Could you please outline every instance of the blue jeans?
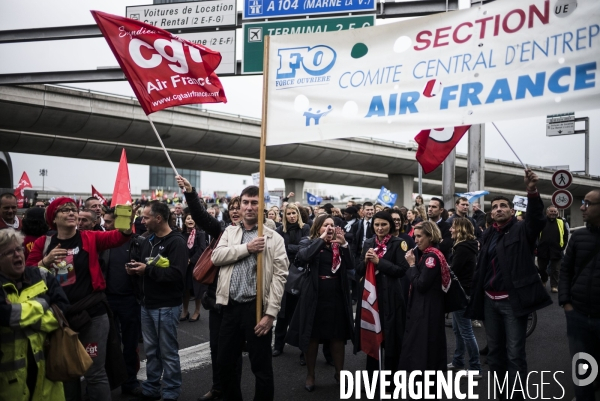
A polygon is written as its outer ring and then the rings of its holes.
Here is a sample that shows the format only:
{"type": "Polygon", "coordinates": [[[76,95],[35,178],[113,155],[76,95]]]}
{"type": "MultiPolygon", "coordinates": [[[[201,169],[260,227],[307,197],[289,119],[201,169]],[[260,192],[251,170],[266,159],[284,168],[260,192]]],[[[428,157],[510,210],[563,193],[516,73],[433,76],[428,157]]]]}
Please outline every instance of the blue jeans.
{"type": "Polygon", "coordinates": [[[481,371],[481,366],[480,362],[478,345],[473,332],[471,321],[470,319],[463,317],[466,309],[452,312],[452,325],[456,340],[456,348],[452,362],[454,366],[461,368],[465,366],[464,356],[465,352],[465,345],[469,355],[469,369],[481,371]]]}
{"type": "MultiPolygon", "coordinates": [[[[516,317],[508,299],[500,300],[492,300],[485,295],[484,307],[485,328],[489,350],[487,360],[491,372],[496,374],[500,383],[502,383],[507,372],[508,374],[508,388],[512,389],[518,374],[523,382],[527,376],[527,367],[525,343],[526,338],[527,316],[516,317]]],[[[506,385],[500,399],[507,399],[506,385]]],[[[512,399],[516,399],[523,393],[515,392],[512,399]]]]}
{"type": "MultiPolygon", "coordinates": [[[[567,327],[567,335],[571,357],[580,352],[584,352],[591,355],[600,364],[600,318],[596,317],[589,317],[575,310],[565,312],[567,327]]],[[[594,383],[584,386],[574,386],[577,401],[594,401],[594,383]]]]}
{"type": "Polygon", "coordinates": [[[182,304],[178,306],[152,309],[141,308],[142,331],[145,351],[147,359],[146,369],[147,373],[147,380],[142,383],[143,394],[150,397],[161,396],[161,385],[160,380],[162,375],[164,385],[162,395],[166,399],[178,399],[181,392],[182,377],[178,350],[177,329],[182,308],[182,304]]]}

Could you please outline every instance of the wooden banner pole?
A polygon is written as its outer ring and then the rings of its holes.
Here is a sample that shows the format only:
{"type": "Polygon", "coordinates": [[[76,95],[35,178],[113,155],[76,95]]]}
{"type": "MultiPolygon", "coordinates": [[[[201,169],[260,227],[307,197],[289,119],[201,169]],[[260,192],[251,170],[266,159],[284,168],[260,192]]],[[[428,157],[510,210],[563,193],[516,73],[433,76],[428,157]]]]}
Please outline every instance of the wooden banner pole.
{"type": "MultiPolygon", "coordinates": [[[[261,131],[260,152],[259,179],[259,199],[258,222],[258,236],[263,236],[264,209],[265,205],[264,199],[265,193],[264,186],[265,176],[267,121],[268,91],[268,83],[269,77],[268,73],[269,61],[269,36],[264,36],[263,84],[263,94],[262,117],[261,131]]],[[[257,267],[256,280],[257,284],[256,299],[256,319],[258,324],[262,318],[263,310],[263,252],[257,253],[257,267]]]]}

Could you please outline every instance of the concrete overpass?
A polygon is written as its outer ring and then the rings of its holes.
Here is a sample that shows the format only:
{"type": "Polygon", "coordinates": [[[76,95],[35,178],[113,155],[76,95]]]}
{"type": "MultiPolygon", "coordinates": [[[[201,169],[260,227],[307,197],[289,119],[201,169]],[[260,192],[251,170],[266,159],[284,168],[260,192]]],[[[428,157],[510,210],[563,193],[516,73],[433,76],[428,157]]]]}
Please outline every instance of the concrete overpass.
{"type": "MultiPolygon", "coordinates": [[[[169,166],[167,161],[138,102],[133,98],[49,85],[25,85],[21,86],[0,86],[0,151],[111,161],[118,161],[122,147],[126,148],[129,162],[150,165],[169,166]]],[[[353,138],[267,147],[267,177],[286,179],[286,190],[302,193],[301,187],[305,181],[378,188],[383,185],[398,193],[403,203],[407,204],[412,192],[417,192],[417,166],[414,149],[407,145],[368,138],[353,138]]],[[[258,170],[260,130],[260,120],[234,115],[211,112],[194,107],[184,106],[155,113],[152,117],[176,167],[247,175],[258,170]]],[[[523,191],[522,167],[515,163],[486,159],[485,170],[485,188],[492,194],[512,195],[523,191]]],[[[592,188],[600,186],[600,178],[575,174],[574,183],[569,189],[578,201],[592,188]]],[[[467,180],[467,155],[457,155],[456,168],[456,191],[465,191],[467,180]]],[[[441,167],[423,179],[423,193],[441,193],[441,167]]],[[[540,190],[547,199],[554,190],[550,182],[552,171],[536,167],[541,179],[540,190]]]]}

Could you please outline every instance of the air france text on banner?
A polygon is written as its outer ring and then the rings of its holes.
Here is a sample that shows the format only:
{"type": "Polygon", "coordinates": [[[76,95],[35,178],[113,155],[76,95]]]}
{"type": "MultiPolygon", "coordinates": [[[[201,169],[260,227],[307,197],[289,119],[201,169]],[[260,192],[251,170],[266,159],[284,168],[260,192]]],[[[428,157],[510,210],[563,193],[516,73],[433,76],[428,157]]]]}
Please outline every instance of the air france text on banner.
{"type": "Polygon", "coordinates": [[[493,121],[544,115],[572,110],[587,110],[600,107],[600,88],[597,81],[597,71],[600,60],[600,2],[595,0],[504,0],[464,10],[351,31],[271,37],[269,56],[267,145],[336,138],[362,136],[369,132],[397,134],[435,128],[461,126],[493,121]]]}
{"type": "Polygon", "coordinates": [[[215,72],[221,61],[221,54],[204,46],[182,39],[164,30],[142,22],[97,11],[91,11],[102,33],[130,84],[144,111],[147,115],[165,108],[186,104],[227,102],[226,97],[221,83],[215,72]]]}

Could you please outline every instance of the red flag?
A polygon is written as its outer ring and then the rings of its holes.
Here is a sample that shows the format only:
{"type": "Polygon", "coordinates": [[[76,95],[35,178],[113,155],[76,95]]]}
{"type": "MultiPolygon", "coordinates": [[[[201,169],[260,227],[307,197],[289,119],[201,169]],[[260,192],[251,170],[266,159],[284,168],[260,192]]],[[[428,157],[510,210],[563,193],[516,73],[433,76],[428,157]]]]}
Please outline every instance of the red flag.
{"type": "Polygon", "coordinates": [[[437,168],[444,161],[448,155],[468,130],[471,126],[459,126],[452,128],[441,128],[430,130],[422,130],[414,139],[419,145],[416,155],[416,158],[421,165],[426,174],[431,172],[437,168]]]}
{"type": "Polygon", "coordinates": [[[107,204],[107,200],[95,189],[93,185],[92,186],[92,196],[96,198],[100,201],[101,205],[103,205],[107,204]]]}
{"type": "Polygon", "coordinates": [[[166,108],[185,104],[208,103],[226,103],[227,101],[221,82],[214,71],[221,62],[221,53],[180,38],[164,30],[142,22],[98,11],[91,11],[94,18],[135,93],[145,113],[149,114],[166,108]]]}
{"type": "Polygon", "coordinates": [[[132,204],[132,200],[130,187],[130,183],[126,153],[125,149],[122,149],[122,152],[118,170],[112,198],[110,208],[114,207],[117,205],[127,205],[132,204]]]}
{"type": "Polygon", "coordinates": [[[32,188],[31,182],[30,181],[26,172],[23,172],[23,173],[17,186],[14,192],[15,197],[16,196],[18,203],[18,207],[22,209],[25,199],[24,190],[27,188],[32,188]]]}
{"type": "Polygon", "coordinates": [[[376,287],[375,268],[373,263],[369,262],[366,269],[366,273],[364,281],[364,288],[362,296],[361,321],[360,342],[362,351],[373,358],[379,360],[379,352],[380,346],[383,341],[383,335],[379,313],[377,289],[376,287]]]}

